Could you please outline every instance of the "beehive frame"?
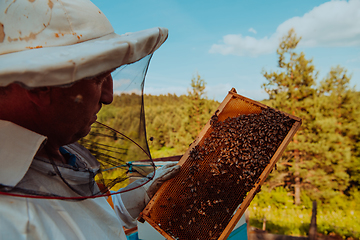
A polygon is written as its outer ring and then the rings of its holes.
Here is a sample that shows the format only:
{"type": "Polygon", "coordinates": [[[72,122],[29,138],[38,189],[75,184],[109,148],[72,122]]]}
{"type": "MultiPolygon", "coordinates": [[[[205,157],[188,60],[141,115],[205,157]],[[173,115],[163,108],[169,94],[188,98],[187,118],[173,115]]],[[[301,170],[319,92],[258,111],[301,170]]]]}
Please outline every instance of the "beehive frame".
{"type": "MultiPolygon", "coordinates": [[[[162,234],[166,239],[184,239],[173,235],[170,228],[188,228],[195,223],[204,226],[208,224],[206,221],[214,221],[214,219],[208,219],[204,212],[198,209],[197,210],[200,214],[204,214],[200,220],[193,217],[189,219],[189,225],[184,226],[179,225],[175,222],[171,223],[174,219],[180,218],[182,216],[174,216],[174,211],[170,209],[176,205],[170,206],[171,202],[177,203],[183,199],[182,191],[177,191],[177,189],[184,190],[185,187],[181,186],[185,181],[186,177],[190,175],[188,167],[191,152],[199,145],[203,144],[205,139],[210,135],[213,130],[211,126],[212,117],[208,122],[180,160],[178,164],[183,166],[182,171],[176,178],[169,181],[164,184],[155,195],[144,210],[140,215],[140,221],[145,220],[162,234]],[[160,223],[166,221],[166,230],[164,224],[160,223]]],[[[230,220],[226,222],[226,226],[222,226],[221,234],[219,233],[218,222],[211,226],[216,227],[218,232],[216,237],[212,237],[212,232],[207,229],[210,232],[206,239],[226,239],[229,235],[243,214],[253,198],[260,188],[294,135],[301,125],[301,119],[297,117],[281,112],[285,116],[289,117],[293,122],[291,127],[272,156],[265,168],[262,171],[256,182],[243,199],[237,199],[241,204],[235,208],[234,212],[228,212],[227,216],[230,220]]],[[[235,89],[232,89],[218,108],[215,116],[218,121],[223,121],[228,118],[241,115],[258,114],[269,107],[261,103],[252,100],[237,94],[235,89]]],[[[204,163],[200,171],[209,171],[209,167],[204,163]]],[[[215,205],[215,201],[210,201],[209,206],[215,205]]],[[[183,216],[187,214],[183,208],[183,216]]]]}

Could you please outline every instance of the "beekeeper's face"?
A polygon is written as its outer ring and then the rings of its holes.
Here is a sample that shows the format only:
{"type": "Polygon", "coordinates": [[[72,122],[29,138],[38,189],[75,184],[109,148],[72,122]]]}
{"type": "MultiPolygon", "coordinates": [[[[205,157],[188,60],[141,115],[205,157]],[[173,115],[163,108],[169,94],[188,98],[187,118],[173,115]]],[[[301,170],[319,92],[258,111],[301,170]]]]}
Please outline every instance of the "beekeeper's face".
{"type": "Polygon", "coordinates": [[[110,104],[113,100],[113,81],[110,72],[108,72],[90,79],[84,79],[77,82],[70,87],[54,87],[52,90],[52,101],[53,105],[52,109],[57,116],[57,120],[55,120],[57,128],[58,139],[59,135],[63,138],[64,144],[72,143],[85,136],[91,131],[91,125],[97,120],[97,114],[100,110],[103,104],[110,104]]]}

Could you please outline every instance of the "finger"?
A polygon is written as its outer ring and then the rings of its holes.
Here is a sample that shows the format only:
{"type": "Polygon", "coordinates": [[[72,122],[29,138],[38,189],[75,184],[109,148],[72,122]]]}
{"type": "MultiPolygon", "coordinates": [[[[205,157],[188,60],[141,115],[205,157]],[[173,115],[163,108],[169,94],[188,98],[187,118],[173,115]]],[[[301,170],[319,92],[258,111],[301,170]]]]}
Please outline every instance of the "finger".
{"type": "Polygon", "coordinates": [[[175,165],[168,169],[167,170],[164,174],[160,177],[162,181],[167,181],[167,180],[172,178],[176,176],[180,171],[181,167],[180,165],[175,165]]]}
{"type": "Polygon", "coordinates": [[[169,163],[162,166],[161,168],[165,169],[170,168],[176,165],[178,163],[175,162],[173,163],[169,163]]]}

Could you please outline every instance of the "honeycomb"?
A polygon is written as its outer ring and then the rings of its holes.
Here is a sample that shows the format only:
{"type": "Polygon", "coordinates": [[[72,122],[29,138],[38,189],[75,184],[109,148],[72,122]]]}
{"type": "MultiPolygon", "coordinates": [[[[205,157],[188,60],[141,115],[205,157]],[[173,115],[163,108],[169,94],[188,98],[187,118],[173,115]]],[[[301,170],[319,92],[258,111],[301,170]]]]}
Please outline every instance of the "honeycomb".
{"type": "Polygon", "coordinates": [[[162,233],[168,239],[219,239],[225,231],[230,231],[229,224],[237,209],[241,206],[251,190],[253,190],[247,204],[260,189],[262,179],[266,178],[269,170],[277,159],[273,158],[277,151],[282,152],[288,143],[282,144],[291,131],[294,125],[299,125],[299,120],[276,110],[242,97],[233,93],[224,106],[219,108],[211,118],[203,131],[203,135],[189,149],[182,164],[181,172],[178,176],[164,184],[161,189],[152,200],[141,216],[162,233]]]}

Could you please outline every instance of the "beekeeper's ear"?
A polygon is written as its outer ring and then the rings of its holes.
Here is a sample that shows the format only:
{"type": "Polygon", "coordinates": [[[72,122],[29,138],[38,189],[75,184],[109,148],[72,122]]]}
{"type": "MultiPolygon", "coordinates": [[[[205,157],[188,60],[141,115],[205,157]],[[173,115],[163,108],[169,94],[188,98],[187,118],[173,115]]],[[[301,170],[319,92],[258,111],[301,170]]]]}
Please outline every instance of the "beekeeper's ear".
{"type": "Polygon", "coordinates": [[[26,91],[28,98],[35,104],[40,107],[44,107],[50,105],[51,101],[50,98],[51,100],[50,92],[51,94],[51,87],[36,87],[38,88],[31,89],[26,91]]]}

